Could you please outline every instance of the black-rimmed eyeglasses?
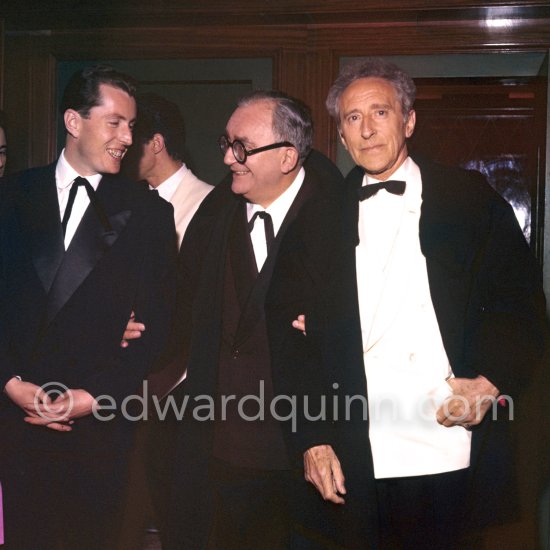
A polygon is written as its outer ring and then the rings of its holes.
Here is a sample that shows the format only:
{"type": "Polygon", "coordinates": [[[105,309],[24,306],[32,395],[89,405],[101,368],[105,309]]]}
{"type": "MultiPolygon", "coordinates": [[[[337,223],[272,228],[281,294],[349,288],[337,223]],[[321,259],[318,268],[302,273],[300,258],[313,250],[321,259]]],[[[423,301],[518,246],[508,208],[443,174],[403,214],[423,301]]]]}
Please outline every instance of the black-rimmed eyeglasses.
{"type": "Polygon", "coordinates": [[[258,153],[286,146],[291,147],[295,147],[292,143],[285,141],[275,143],[250,150],[247,150],[243,142],[237,139],[232,142],[223,134],[218,140],[218,144],[224,156],[230,147],[237,163],[244,164],[246,161],[247,157],[258,153]]]}

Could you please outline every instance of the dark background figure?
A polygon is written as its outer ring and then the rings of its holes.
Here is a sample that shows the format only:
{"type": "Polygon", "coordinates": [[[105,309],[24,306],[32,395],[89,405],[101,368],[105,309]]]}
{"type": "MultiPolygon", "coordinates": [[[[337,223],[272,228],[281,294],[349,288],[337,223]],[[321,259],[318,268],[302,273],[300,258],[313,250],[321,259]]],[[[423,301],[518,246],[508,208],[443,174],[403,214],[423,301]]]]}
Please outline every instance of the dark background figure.
{"type": "Polygon", "coordinates": [[[197,178],[184,162],[185,150],[185,131],[183,118],[176,104],[155,93],[138,94],[137,101],[138,115],[134,131],[134,143],[123,163],[123,173],[132,179],[147,181],[151,189],[156,189],[160,196],[172,204],[174,208],[174,218],[178,235],[178,246],[180,246],[187,226],[196,210],[206,195],[211,191],[213,187],[197,178]]]}
{"type": "MultiPolygon", "coordinates": [[[[124,159],[122,169],[123,173],[132,179],[146,182],[151,190],[156,190],[161,198],[171,203],[174,209],[174,219],[177,235],[178,251],[190,220],[203,200],[213,187],[197,178],[184,162],[185,154],[185,131],[183,118],[177,105],[158,94],[146,93],[136,96],[138,114],[133,133],[133,144],[124,159]]],[[[171,415],[159,421],[152,408],[152,414],[139,428],[138,437],[132,453],[131,476],[126,500],[122,542],[126,548],[140,545],[145,531],[154,527],[162,532],[170,481],[169,474],[173,457],[177,422],[171,415]],[[152,510],[147,507],[148,501],[152,506],[152,510]]],[[[164,369],[174,368],[173,358],[168,348],[160,360],[153,378],[147,380],[155,390],[155,379],[161,381],[170,376],[164,369]]],[[[145,324],[133,316],[125,332],[124,347],[128,346],[128,340],[139,338],[145,329],[145,324]]],[[[185,375],[185,371],[178,373],[178,379],[170,381],[175,387],[185,375]]]]}

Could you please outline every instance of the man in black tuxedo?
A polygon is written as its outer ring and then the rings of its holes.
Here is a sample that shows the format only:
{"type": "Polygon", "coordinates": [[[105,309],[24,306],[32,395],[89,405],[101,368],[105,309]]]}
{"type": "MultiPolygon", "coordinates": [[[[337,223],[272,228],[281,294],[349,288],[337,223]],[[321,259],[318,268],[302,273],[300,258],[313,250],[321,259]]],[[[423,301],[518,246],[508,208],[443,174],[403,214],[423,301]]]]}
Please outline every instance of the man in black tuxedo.
{"type": "MultiPolygon", "coordinates": [[[[338,485],[346,475],[347,505],[355,507],[358,520],[373,506],[378,506],[382,548],[441,549],[470,547],[460,539],[469,527],[476,528],[509,516],[515,495],[508,417],[515,399],[541,354],[544,332],[544,301],[539,270],[510,207],[477,173],[442,166],[408,155],[406,141],[415,129],[415,87],[411,78],[393,64],[377,59],[345,66],[328,94],[327,106],[337,125],[342,142],[358,165],[345,180],[344,227],[346,245],[339,270],[323,312],[306,313],[307,338],[316,341],[324,356],[325,376],[316,379],[337,384],[341,396],[355,396],[354,404],[342,411],[336,431],[327,430],[324,449],[315,456],[305,456],[308,477],[328,499],[335,494],[338,485]],[[374,467],[374,488],[364,475],[374,467]]],[[[318,384],[318,395],[330,390],[318,384]]]]}
{"type": "Polygon", "coordinates": [[[1,185],[0,250],[1,284],[0,382],[3,392],[0,414],[0,474],[4,491],[5,531],[7,548],[113,548],[118,503],[126,477],[125,456],[133,438],[125,398],[136,391],[162,347],[170,325],[175,288],[176,244],[172,208],[155,194],[117,177],[122,159],[131,143],[136,110],[132,80],[111,68],[96,65],[77,72],[68,83],[60,106],[67,132],[65,146],[56,164],[15,174],[1,185]],[[131,311],[152,327],[131,347],[123,350],[118,343],[131,311]]]}
{"type": "Polygon", "coordinates": [[[283,362],[290,361],[298,369],[316,362],[316,357],[310,354],[307,340],[291,327],[292,320],[322,288],[325,272],[330,274],[339,244],[341,173],[327,158],[311,149],[313,128],[309,110],[299,102],[279,92],[255,92],[241,99],[219,142],[231,175],[214,189],[203,202],[189,226],[180,251],[181,293],[178,310],[179,322],[179,343],[183,368],[187,367],[187,380],[172,394],[179,408],[187,399],[187,407],[181,423],[171,502],[172,515],[162,543],[168,548],[289,548],[292,524],[298,519],[292,508],[307,508],[310,504],[297,494],[309,488],[301,475],[294,475],[303,460],[292,429],[283,429],[280,419],[287,419],[290,427],[294,418],[288,397],[304,390],[288,388],[279,375],[283,362]],[[291,358],[286,351],[291,347],[296,351],[291,358]]]}

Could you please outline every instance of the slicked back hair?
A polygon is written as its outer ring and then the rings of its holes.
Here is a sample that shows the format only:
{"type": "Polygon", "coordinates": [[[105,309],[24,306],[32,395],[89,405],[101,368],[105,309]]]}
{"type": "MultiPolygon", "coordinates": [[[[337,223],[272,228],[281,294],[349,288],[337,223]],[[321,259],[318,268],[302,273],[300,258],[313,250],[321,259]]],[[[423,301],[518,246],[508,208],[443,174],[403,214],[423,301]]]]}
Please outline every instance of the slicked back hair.
{"type": "Polygon", "coordinates": [[[60,111],[62,114],[68,109],[72,109],[76,111],[84,118],[88,118],[91,109],[101,103],[100,85],[108,85],[122,90],[132,97],[135,97],[136,91],[136,83],[133,78],[120,72],[109,66],[105,65],[90,66],[76,72],[70,79],[64,91],[60,105],[60,111]]]}
{"type": "Polygon", "coordinates": [[[166,149],[170,157],[176,160],[183,161],[185,149],[185,131],[183,118],[179,109],[176,104],[157,94],[153,93],[146,93],[137,95],[137,118],[133,133],[136,142],[144,144],[150,141],[153,137],[157,133],[163,136],[166,149]]]}
{"type": "Polygon", "coordinates": [[[279,91],[270,91],[258,90],[245,95],[238,101],[238,107],[244,107],[254,103],[264,101],[273,103],[273,113],[272,128],[275,138],[279,141],[288,141],[295,146],[299,154],[299,159],[298,164],[302,165],[305,159],[311,150],[313,142],[313,123],[310,108],[299,100],[279,91]]]}

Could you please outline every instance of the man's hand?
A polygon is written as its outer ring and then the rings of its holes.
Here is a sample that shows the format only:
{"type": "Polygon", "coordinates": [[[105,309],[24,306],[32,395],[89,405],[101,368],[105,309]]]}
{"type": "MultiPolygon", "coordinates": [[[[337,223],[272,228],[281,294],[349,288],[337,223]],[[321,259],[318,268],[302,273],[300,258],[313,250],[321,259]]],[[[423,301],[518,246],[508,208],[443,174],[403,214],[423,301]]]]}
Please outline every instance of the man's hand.
{"type": "Polygon", "coordinates": [[[47,393],[41,387],[29,382],[19,380],[16,376],[9,380],[5,386],[4,391],[10,399],[30,416],[37,416],[36,405],[49,405],[51,400],[47,393]]]}
{"type": "Polygon", "coordinates": [[[132,311],[126,328],[123,334],[123,338],[120,345],[123,348],[127,348],[129,344],[128,340],[131,340],[140,338],[143,331],[145,331],[145,324],[141,323],[135,321],[135,313],[136,312],[132,311]]]}
{"type": "Polygon", "coordinates": [[[500,392],[490,381],[483,376],[480,375],[473,379],[463,378],[452,378],[447,381],[453,391],[453,395],[449,396],[436,413],[437,421],[444,426],[448,427],[455,426],[462,426],[468,429],[481,422],[500,392]]]}
{"type": "Polygon", "coordinates": [[[298,330],[302,331],[303,334],[306,335],[305,324],[305,315],[301,314],[292,322],[292,326],[298,330]]]}
{"type": "Polygon", "coordinates": [[[39,404],[35,408],[35,413],[24,418],[27,423],[40,426],[44,426],[59,431],[71,431],[74,420],[91,414],[96,403],[95,398],[85,390],[79,389],[74,390],[69,389],[52,402],[39,404]]]}
{"type": "Polygon", "coordinates": [[[344,504],[345,500],[339,495],[346,493],[344,482],[345,481],[339,460],[330,445],[320,445],[308,449],[304,454],[304,463],[305,479],[314,485],[324,499],[337,504],[344,504]]]}

